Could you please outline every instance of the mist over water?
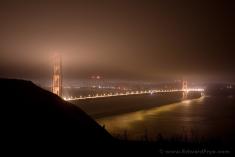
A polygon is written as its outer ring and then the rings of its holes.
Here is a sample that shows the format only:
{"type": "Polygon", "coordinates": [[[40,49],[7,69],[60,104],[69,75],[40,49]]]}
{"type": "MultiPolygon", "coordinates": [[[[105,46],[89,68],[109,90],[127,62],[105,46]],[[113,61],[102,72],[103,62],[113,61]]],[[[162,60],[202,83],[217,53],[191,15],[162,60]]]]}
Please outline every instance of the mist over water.
{"type": "Polygon", "coordinates": [[[235,130],[235,126],[233,125],[233,121],[235,117],[235,107],[234,105],[235,101],[235,97],[225,97],[205,96],[197,99],[187,100],[178,103],[174,103],[163,106],[153,108],[149,109],[140,110],[140,111],[123,114],[112,116],[96,119],[98,123],[105,126],[105,127],[112,135],[121,137],[127,134],[128,139],[132,139],[137,140],[142,139],[147,134],[148,138],[154,140],[160,134],[166,137],[179,136],[187,136],[191,138],[196,136],[202,138],[214,138],[222,140],[232,140],[228,137],[233,137],[232,135],[235,130]]]}

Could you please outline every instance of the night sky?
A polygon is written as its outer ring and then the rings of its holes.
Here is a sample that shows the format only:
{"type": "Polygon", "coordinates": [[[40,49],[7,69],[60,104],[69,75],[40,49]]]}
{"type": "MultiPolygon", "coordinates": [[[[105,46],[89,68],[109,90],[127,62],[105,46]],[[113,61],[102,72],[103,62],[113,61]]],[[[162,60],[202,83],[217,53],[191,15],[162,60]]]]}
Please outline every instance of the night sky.
{"type": "Polygon", "coordinates": [[[183,1],[174,0],[152,1],[144,0],[140,1],[136,0],[130,1],[125,0],[107,1],[102,0],[66,1],[10,1],[0,2],[0,77],[33,78],[46,78],[51,79],[52,71],[52,57],[53,53],[61,53],[63,58],[63,69],[64,77],[77,79],[82,78],[87,78],[93,75],[101,75],[106,78],[138,79],[147,80],[160,80],[168,78],[177,79],[183,77],[198,80],[235,81],[235,58],[233,54],[235,53],[235,3],[231,0],[212,1],[200,0],[191,1],[187,0],[183,1]]]}

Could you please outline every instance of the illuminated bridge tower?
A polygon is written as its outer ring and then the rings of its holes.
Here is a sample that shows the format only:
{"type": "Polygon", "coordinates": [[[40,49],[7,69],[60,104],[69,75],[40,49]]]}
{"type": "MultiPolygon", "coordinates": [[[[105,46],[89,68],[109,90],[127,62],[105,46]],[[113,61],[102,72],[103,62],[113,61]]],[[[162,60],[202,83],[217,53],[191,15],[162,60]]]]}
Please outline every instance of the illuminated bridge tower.
{"type": "Polygon", "coordinates": [[[186,80],[182,80],[182,88],[183,94],[183,98],[186,98],[187,97],[188,89],[188,84],[186,80]]]}
{"type": "Polygon", "coordinates": [[[53,73],[52,88],[52,92],[57,95],[61,97],[62,97],[62,65],[61,56],[59,54],[55,54],[53,62],[54,62],[53,65],[54,63],[53,68],[53,73]]]}

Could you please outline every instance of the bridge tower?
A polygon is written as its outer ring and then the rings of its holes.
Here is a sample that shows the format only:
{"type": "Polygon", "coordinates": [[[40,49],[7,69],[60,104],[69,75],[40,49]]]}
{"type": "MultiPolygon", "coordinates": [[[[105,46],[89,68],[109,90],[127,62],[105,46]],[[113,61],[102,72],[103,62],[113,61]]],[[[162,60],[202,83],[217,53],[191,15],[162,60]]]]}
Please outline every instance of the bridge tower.
{"type": "Polygon", "coordinates": [[[188,85],[186,84],[188,84],[186,80],[183,80],[182,83],[182,91],[187,91],[188,89],[188,85]]]}
{"type": "Polygon", "coordinates": [[[187,92],[188,88],[188,85],[187,80],[182,80],[182,88],[183,94],[183,98],[184,100],[187,96],[188,90],[187,92]]]}
{"type": "Polygon", "coordinates": [[[53,70],[52,91],[53,93],[61,97],[62,95],[62,63],[61,56],[59,54],[55,54],[53,58],[53,70]]]}

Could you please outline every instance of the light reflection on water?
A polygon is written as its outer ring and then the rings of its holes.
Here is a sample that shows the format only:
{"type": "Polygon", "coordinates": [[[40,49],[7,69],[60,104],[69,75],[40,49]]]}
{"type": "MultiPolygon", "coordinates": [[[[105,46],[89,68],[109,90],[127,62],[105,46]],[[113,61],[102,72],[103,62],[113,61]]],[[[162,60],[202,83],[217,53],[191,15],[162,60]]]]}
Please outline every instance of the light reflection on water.
{"type": "MultiPolygon", "coordinates": [[[[129,139],[139,139],[144,136],[147,132],[149,138],[153,139],[157,137],[158,134],[162,134],[164,136],[169,136],[180,135],[184,134],[190,136],[194,130],[198,136],[207,136],[212,132],[214,126],[214,122],[211,118],[210,113],[210,106],[206,106],[205,101],[210,97],[202,97],[198,99],[186,100],[181,102],[153,108],[130,113],[113,116],[97,119],[97,122],[101,124],[106,126],[105,127],[110,133],[114,135],[123,135],[126,131],[129,139]]],[[[219,123],[217,127],[220,127],[219,123]]]]}

